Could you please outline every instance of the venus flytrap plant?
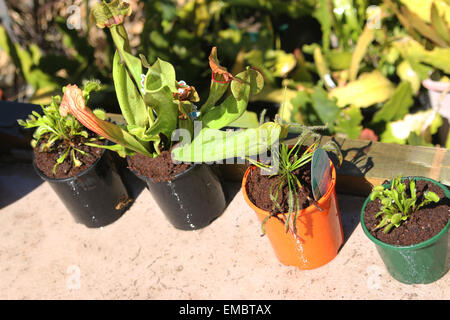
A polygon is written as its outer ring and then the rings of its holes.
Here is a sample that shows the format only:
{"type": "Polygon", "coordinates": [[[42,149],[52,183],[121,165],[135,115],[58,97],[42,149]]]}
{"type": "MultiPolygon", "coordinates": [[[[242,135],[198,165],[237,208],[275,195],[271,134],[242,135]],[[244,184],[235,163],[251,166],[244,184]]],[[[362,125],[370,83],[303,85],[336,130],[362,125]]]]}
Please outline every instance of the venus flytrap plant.
{"type": "MultiPolygon", "coordinates": [[[[61,149],[60,155],[53,168],[53,173],[56,174],[56,170],[58,166],[71,157],[74,166],[78,167],[82,165],[81,161],[77,158],[77,154],[85,155],[88,153],[76,147],[78,142],[82,144],[89,145],[98,138],[90,137],[85,127],[74,117],[70,115],[62,114],[59,112],[62,101],[60,96],[52,96],[52,102],[47,106],[42,106],[43,115],[41,115],[34,110],[27,120],[17,120],[20,125],[25,128],[36,128],[33,134],[33,138],[31,142],[32,147],[37,149],[38,152],[48,152],[53,151],[57,148],[61,149]]],[[[82,90],[80,89],[80,94],[79,99],[88,100],[91,92],[101,89],[99,82],[91,81],[86,83],[82,90]]],[[[99,109],[92,111],[100,117],[105,113],[99,109]]],[[[71,86],[63,88],[64,92],[71,91],[71,86]]]]}
{"type": "Polygon", "coordinates": [[[60,108],[62,114],[71,113],[88,128],[117,144],[112,146],[98,146],[116,151],[123,156],[138,153],[151,157],[156,157],[164,150],[170,149],[172,136],[176,129],[186,129],[192,139],[194,128],[193,119],[201,121],[203,128],[218,130],[240,117],[246,109],[250,95],[259,92],[263,85],[263,79],[260,73],[249,68],[235,76],[231,75],[218,61],[216,47],[212,49],[209,59],[212,72],[210,92],[206,101],[198,111],[194,103],[199,102],[199,97],[194,87],[188,85],[183,81],[177,81],[174,67],[168,62],[158,59],[153,65],[149,64],[144,56],[136,57],[131,54],[128,38],[123,22],[125,17],[132,13],[128,4],[119,0],[108,2],[104,1],[96,3],[90,13],[99,28],[109,28],[116,48],[113,64],[113,77],[116,93],[122,114],[126,122],[126,126],[119,126],[100,119],[85,105],[78,88],[72,85],[60,108]],[[231,86],[231,94],[218,104],[226,92],[231,86]],[[143,69],[148,69],[144,76],[143,69]]]}
{"type": "Polygon", "coordinates": [[[438,195],[431,191],[426,191],[424,194],[424,200],[419,204],[417,204],[417,198],[416,194],[415,181],[412,179],[409,184],[409,189],[411,196],[408,196],[406,183],[401,181],[401,177],[396,177],[392,182],[391,188],[386,189],[382,186],[376,186],[370,195],[370,200],[373,201],[377,199],[380,199],[382,206],[380,211],[374,216],[377,217],[382,216],[382,220],[380,222],[372,231],[382,228],[384,233],[389,233],[393,227],[398,227],[405,221],[411,217],[411,214],[415,212],[422,207],[433,202],[437,203],[440,199],[438,195]]]}

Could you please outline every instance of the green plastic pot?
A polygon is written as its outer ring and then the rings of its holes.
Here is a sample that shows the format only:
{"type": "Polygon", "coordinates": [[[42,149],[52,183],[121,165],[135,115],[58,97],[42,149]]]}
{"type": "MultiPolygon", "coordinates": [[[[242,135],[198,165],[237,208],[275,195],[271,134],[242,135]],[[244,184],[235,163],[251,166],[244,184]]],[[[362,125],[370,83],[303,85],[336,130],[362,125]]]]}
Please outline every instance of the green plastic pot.
{"type": "MultiPolygon", "coordinates": [[[[433,282],[445,275],[449,269],[449,262],[447,258],[448,252],[448,233],[450,225],[450,220],[447,224],[440,232],[431,238],[420,243],[409,246],[397,246],[385,243],[379,240],[372,235],[364,224],[364,213],[366,206],[370,201],[370,195],[366,200],[361,211],[361,225],[366,235],[376,246],[376,248],[391,276],[400,282],[407,284],[425,284],[433,282]]],[[[438,186],[444,191],[446,197],[450,197],[450,193],[447,187],[432,179],[424,177],[406,177],[401,180],[407,179],[424,180],[429,181],[438,186]]],[[[391,187],[392,181],[383,185],[384,189],[391,187]]]]}

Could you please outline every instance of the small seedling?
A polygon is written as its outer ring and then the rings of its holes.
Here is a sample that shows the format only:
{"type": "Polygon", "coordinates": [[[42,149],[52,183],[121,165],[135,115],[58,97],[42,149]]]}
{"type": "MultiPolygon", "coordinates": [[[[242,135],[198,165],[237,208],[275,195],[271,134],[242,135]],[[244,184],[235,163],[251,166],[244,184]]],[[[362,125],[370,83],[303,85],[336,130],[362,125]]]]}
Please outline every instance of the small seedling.
{"type": "Polygon", "coordinates": [[[389,233],[393,227],[399,227],[403,222],[410,218],[412,213],[416,212],[420,208],[432,202],[437,203],[440,199],[438,195],[431,191],[426,191],[424,194],[424,199],[421,203],[417,205],[417,200],[415,184],[415,180],[410,180],[409,187],[411,197],[408,196],[406,183],[401,181],[401,177],[396,177],[392,182],[391,188],[385,190],[383,186],[376,186],[370,195],[370,200],[373,201],[377,199],[380,199],[382,206],[380,211],[375,215],[376,218],[382,215],[382,220],[372,231],[379,229],[384,227],[383,233],[389,233]]]}

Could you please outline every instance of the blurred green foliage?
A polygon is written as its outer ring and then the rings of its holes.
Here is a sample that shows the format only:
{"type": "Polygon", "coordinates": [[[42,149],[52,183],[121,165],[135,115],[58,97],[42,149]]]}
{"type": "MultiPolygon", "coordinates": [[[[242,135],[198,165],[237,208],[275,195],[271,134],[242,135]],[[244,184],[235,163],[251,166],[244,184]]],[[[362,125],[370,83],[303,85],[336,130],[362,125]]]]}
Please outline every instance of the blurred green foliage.
{"type": "MultiPolygon", "coordinates": [[[[429,112],[427,92],[420,83],[437,72],[441,79],[450,73],[450,28],[450,6],[447,0],[304,0],[297,1],[241,0],[220,1],[216,0],[194,0],[182,1],[160,0],[138,2],[140,15],[135,18],[143,24],[133,51],[142,52],[151,64],[159,58],[170,62],[176,70],[178,77],[196,88],[202,99],[208,94],[211,74],[204,62],[214,45],[221,54],[221,62],[235,74],[243,70],[245,65],[251,65],[264,75],[265,85],[261,93],[253,97],[253,102],[275,108],[283,121],[312,125],[328,125],[328,133],[350,138],[357,138],[368,128],[380,141],[428,145],[435,143],[432,138],[443,121],[439,114],[429,112]]],[[[35,90],[35,98],[70,82],[79,84],[90,79],[97,79],[106,85],[104,94],[100,94],[99,99],[110,99],[112,90],[111,66],[106,63],[100,67],[94,57],[99,55],[98,49],[89,41],[88,34],[67,29],[64,17],[54,17],[53,21],[64,47],[71,54],[58,54],[46,52],[31,41],[25,44],[13,43],[0,28],[0,48],[8,53],[20,74],[35,90]]],[[[107,40],[100,53],[106,56],[102,61],[112,61],[113,51],[110,39],[106,36],[107,40]]]]}

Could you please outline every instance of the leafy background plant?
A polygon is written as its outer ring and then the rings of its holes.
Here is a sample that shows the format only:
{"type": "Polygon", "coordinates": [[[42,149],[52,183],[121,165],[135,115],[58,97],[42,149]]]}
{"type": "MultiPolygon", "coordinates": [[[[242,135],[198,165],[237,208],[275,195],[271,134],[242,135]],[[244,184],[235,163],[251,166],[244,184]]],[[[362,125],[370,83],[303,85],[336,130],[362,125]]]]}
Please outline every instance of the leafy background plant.
{"type": "MultiPolygon", "coordinates": [[[[328,134],[351,138],[370,136],[384,142],[420,145],[433,145],[446,143],[437,140],[437,132],[448,122],[430,109],[427,93],[420,82],[431,75],[445,81],[448,77],[448,49],[449,3],[443,0],[408,1],[404,0],[336,0],[266,1],[232,0],[139,1],[129,0],[134,13],[128,18],[131,53],[141,52],[152,65],[158,57],[173,64],[179,78],[196,87],[200,98],[207,98],[211,72],[204,62],[213,46],[217,45],[222,64],[234,75],[242,71],[246,65],[252,65],[263,74],[265,82],[264,91],[251,98],[250,109],[259,112],[258,108],[252,108],[252,103],[268,107],[272,105],[283,120],[308,125],[328,125],[328,134]],[[379,26],[370,28],[377,21],[379,26]]],[[[114,49],[111,38],[107,32],[93,28],[86,10],[95,1],[49,1],[35,0],[30,2],[18,2],[6,1],[11,22],[12,38],[0,25],[0,61],[9,66],[1,69],[7,71],[0,79],[0,86],[10,99],[35,102],[49,100],[52,91],[70,82],[81,86],[85,80],[98,79],[105,84],[104,89],[92,98],[101,101],[108,111],[116,112],[120,110],[112,92],[112,65],[114,49]],[[79,5],[82,21],[80,30],[69,30],[65,23],[69,15],[67,8],[72,4],[79,5]],[[15,67],[15,76],[11,79],[11,62],[15,67]]],[[[257,116],[246,114],[245,126],[257,127],[257,116]]]]}

